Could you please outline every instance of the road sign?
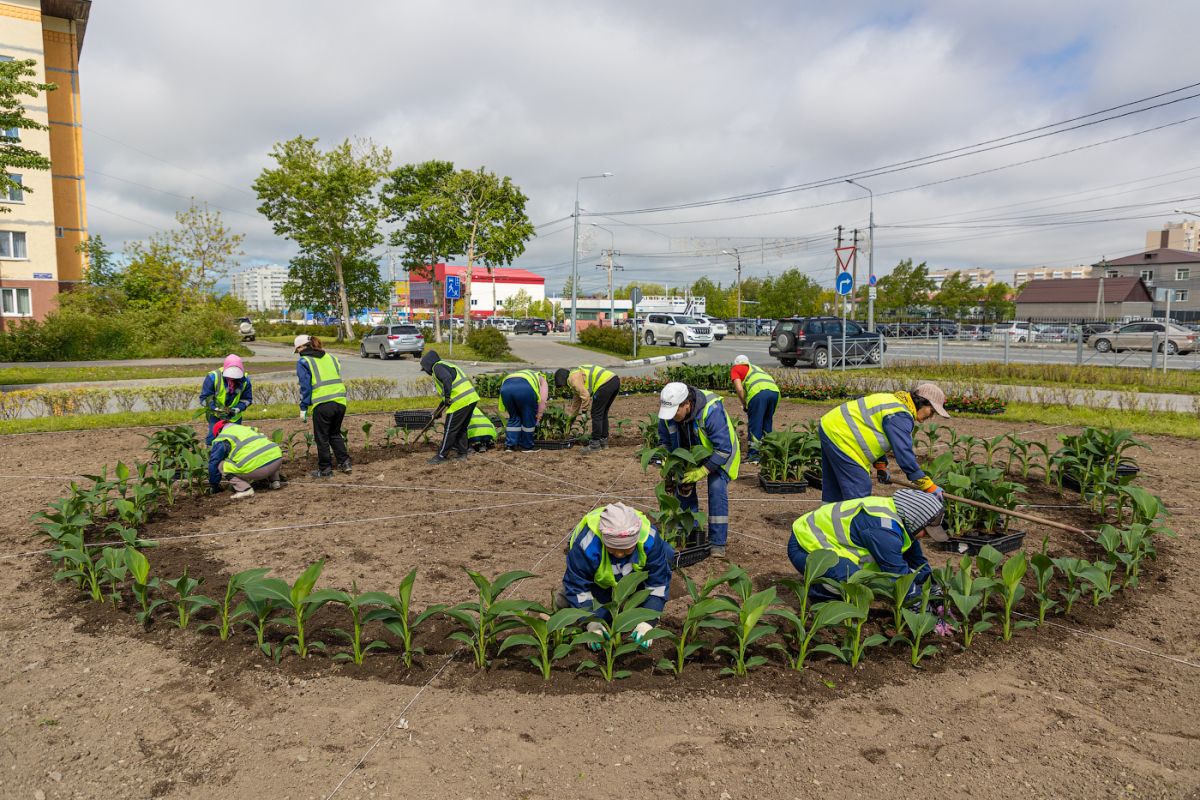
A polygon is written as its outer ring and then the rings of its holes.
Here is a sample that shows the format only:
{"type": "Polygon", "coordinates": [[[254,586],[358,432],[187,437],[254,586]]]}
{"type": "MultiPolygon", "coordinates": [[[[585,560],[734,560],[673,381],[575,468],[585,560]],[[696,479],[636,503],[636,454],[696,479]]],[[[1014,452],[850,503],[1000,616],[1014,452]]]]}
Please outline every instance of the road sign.
{"type": "Polygon", "coordinates": [[[877,287],[871,285],[868,290],[868,297],[871,301],[877,299],[877,287]]]}
{"type": "Polygon", "coordinates": [[[457,299],[461,298],[461,279],[457,276],[447,276],[445,284],[445,297],[449,299],[457,299]]]}
{"type": "Polygon", "coordinates": [[[835,283],[837,293],[844,296],[852,293],[854,284],[852,274],[843,271],[839,273],[835,283]]]}
{"type": "Polygon", "coordinates": [[[871,287],[875,286],[877,282],[877,276],[875,275],[871,275],[869,279],[869,283],[871,287]]]}
{"type": "Polygon", "coordinates": [[[837,259],[838,269],[839,273],[844,272],[849,272],[853,265],[853,257],[857,248],[853,246],[835,248],[835,254],[837,259]]]}
{"type": "Polygon", "coordinates": [[[637,306],[642,298],[642,292],[637,286],[631,288],[630,295],[631,305],[635,307],[637,306]]]}

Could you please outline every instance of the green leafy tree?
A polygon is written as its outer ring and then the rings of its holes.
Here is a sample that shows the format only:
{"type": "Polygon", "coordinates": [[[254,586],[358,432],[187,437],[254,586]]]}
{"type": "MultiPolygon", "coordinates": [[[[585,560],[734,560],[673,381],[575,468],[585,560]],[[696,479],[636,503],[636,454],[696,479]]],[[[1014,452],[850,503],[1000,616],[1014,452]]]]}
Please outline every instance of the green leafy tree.
{"type": "Polygon", "coordinates": [[[87,239],[76,246],[75,251],[84,255],[87,263],[86,276],[87,283],[94,287],[103,288],[110,288],[119,287],[122,282],[121,270],[116,263],[113,251],[107,248],[100,234],[90,235],[87,239]]]}
{"type": "Polygon", "coordinates": [[[342,326],[338,333],[352,339],[349,285],[374,287],[360,298],[358,308],[385,303],[389,292],[380,277],[372,250],[384,240],[378,226],[384,213],[376,189],[387,173],[392,155],[369,140],[346,141],[325,152],[317,148],[318,139],[301,136],[275,145],[270,154],[277,166],[263,170],[253,184],[260,201],[258,210],[272,223],[275,233],[296,242],[301,254],[289,264],[290,280],[284,291],[288,302],[303,307],[314,301],[321,308],[331,286],[335,287],[342,326]]]}
{"type": "Polygon", "coordinates": [[[1012,298],[1016,296],[1017,292],[1006,284],[1002,283],[992,283],[983,290],[980,302],[985,318],[999,321],[1010,319],[1015,315],[1016,305],[1012,298]]]}
{"type": "Polygon", "coordinates": [[[240,249],[245,237],[226,228],[219,211],[210,211],[206,202],[198,205],[193,199],[188,209],[177,213],[175,217],[179,227],[167,233],[167,239],[178,258],[186,263],[189,269],[189,283],[199,291],[211,292],[217,282],[228,275],[238,264],[237,258],[245,253],[240,249]]]}
{"type": "Polygon", "coordinates": [[[929,296],[935,288],[933,281],[929,278],[927,265],[923,262],[915,267],[910,258],[901,261],[889,275],[879,278],[876,305],[877,310],[898,314],[919,306],[928,305],[929,296]]]}
{"type": "Polygon", "coordinates": [[[188,264],[180,257],[165,237],[158,236],[144,242],[127,243],[126,250],[130,260],[123,276],[122,285],[131,306],[142,308],[157,308],[172,309],[179,312],[202,299],[190,279],[188,264]]]}
{"type": "MultiPolygon", "coordinates": [[[[53,91],[58,87],[51,83],[39,83],[30,79],[38,76],[37,62],[31,59],[0,62],[0,195],[7,196],[14,191],[33,193],[32,189],[13,179],[12,174],[32,170],[50,170],[51,160],[40,152],[21,146],[20,130],[48,130],[48,126],[28,117],[23,98],[39,101],[43,92],[53,91]]],[[[0,206],[0,213],[8,213],[12,209],[6,206],[0,206]]]]}
{"type": "Polygon", "coordinates": [[[789,269],[779,276],[766,279],[763,284],[759,302],[759,316],[770,318],[778,318],[793,315],[802,315],[817,314],[821,312],[821,303],[822,287],[815,281],[796,269],[789,269]]]}
{"type": "Polygon", "coordinates": [[[938,292],[934,301],[935,306],[947,317],[958,318],[968,313],[980,303],[983,293],[981,288],[975,286],[970,278],[960,271],[955,271],[945,278],[938,292]]]}
{"type": "Polygon", "coordinates": [[[533,302],[531,297],[526,290],[521,289],[511,297],[504,301],[504,311],[507,316],[520,317],[529,316],[531,307],[533,302]]]}
{"type": "Polygon", "coordinates": [[[664,285],[660,284],[637,281],[631,281],[623,286],[614,289],[614,299],[629,299],[631,290],[636,286],[641,290],[643,296],[661,296],[666,295],[666,289],[664,285]]]}
{"type": "Polygon", "coordinates": [[[725,289],[719,284],[713,283],[707,276],[703,276],[692,284],[690,291],[693,296],[705,298],[706,312],[710,316],[721,318],[732,316],[736,313],[736,285],[730,289],[725,289]]]}

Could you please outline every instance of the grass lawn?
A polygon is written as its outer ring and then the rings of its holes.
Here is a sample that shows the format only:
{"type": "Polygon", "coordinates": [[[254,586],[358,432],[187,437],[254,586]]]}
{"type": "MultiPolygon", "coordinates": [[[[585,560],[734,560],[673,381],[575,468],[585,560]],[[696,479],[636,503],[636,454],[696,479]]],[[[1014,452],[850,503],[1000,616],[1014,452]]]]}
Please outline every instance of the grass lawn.
{"type": "MultiPolygon", "coordinates": [[[[455,341],[453,348],[453,354],[450,353],[450,346],[448,342],[438,343],[426,342],[426,349],[434,349],[446,360],[469,362],[473,361],[519,363],[524,363],[523,359],[511,353],[507,356],[499,359],[486,359],[481,357],[469,346],[461,342],[455,341]]],[[[352,342],[338,343],[334,341],[322,340],[325,350],[340,353],[351,353],[357,356],[360,352],[360,347],[357,341],[352,342]]],[[[270,337],[260,337],[261,340],[291,345],[295,337],[281,336],[270,337]]]]}
{"type": "MultiPolygon", "coordinates": [[[[637,359],[677,354],[682,352],[679,348],[654,345],[639,345],[637,359]]],[[[563,343],[569,346],[630,360],[633,356],[579,343],[563,343]]]]}
{"type": "MultiPolygon", "coordinates": [[[[211,365],[131,366],[75,367],[12,367],[0,369],[0,385],[26,385],[81,382],[98,383],[113,381],[165,378],[201,377],[220,365],[220,359],[215,359],[211,365]]],[[[248,362],[251,378],[257,373],[295,370],[295,364],[291,361],[248,362]]]]}
{"type": "Polygon", "coordinates": [[[879,370],[880,374],[895,377],[987,382],[1004,385],[1065,386],[1094,389],[1185,394],[1200,394],[1200,373],[1192,370],[1157,370],[1093,365],[1053,364],[953,363],[936,364],[923,362],[891,362],[879,370]]]}

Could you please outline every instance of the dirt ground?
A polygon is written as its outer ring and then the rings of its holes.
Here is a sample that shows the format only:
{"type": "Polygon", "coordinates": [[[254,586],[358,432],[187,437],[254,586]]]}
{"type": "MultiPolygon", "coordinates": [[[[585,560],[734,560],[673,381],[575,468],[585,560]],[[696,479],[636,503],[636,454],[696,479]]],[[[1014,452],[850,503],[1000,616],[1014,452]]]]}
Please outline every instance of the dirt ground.
{"type": "MultiPolygon", "coordinates": [[[[593,675],[559,671],[547,685],[517,658],[480,673],[444,639],[451,626],[440,621],[418,635],[430,652],[410,671],[385,652],[359,667],[290,656],[278,667],[253,651],[249,633],[225,644],[208,634],[174,629],[165,615],[144,633],[128,613],[86,602],[51,581],[46,559],[25,554],[40,547],[27,517],[62,492],[65,477],[142,456],[138,430],[6,436],[0,467],[7,509],[0,530],[5,579],[0,582],[0,718],[0,798],[326,798],[482,798],[669,797],[692,798],[913,797],[1200,797],[1200,644],[1196,613],[1200,544],[1194,535],[1200,496],[1184,468],[1195,442],[1150,437],[1140,484],[1164,496],[1182,537],[1163,543],[1138,592],[1005,642],[989,632],[966,654],[947,644],[918,671],[899,650],[872,650],[858,671],[820,658],[801,674],[774,664],[743,679],[722,678],[708,657],[674,679],[635,659],[633,677],[608,687],[593,675]]],[[[318,557],[326,560],[321,586],[395,591],[402,575],[418,567],[414,606],[467,600],[473,589],[462,566],[492,574],[526,568],[541,576],[518,585],[516,595],[545,601],[563,573],[562,538],[587,510],[611,498],[650,504],[655,476],[641,472],[632,437],[602,453],[486,454],[441,467],[427,465],[428,450],[362,449],[358,417],[348,419],[356,465],[353,475],[319,483],[307,478],[306,459],[289,466],[290,486],[240,503],[222,496],[186,501],[149,529],[164,544],[148,553],[155,572],[173,577],[185,566],[217,595],[230,572],[265,565],[289,581],[318,557]]],[[[784,551],[792,520],[818,504],[817,492],[788,497],[764,495],[750,467],[732,489],[730,558],[760,580],[794,575],[784,551]]],[[[1031,549],[1048,533],[1052,552],[1089,552],[1070,536],[1028,526],[1031,549]]],[[[613,416],[641,419],[655,406],[654,398],[619,398],[613,416]]],[[[1014,429],[1002,418],[952,423],[959,431],[990,435],[1014,429]]],[[[777,425],[810,419],[823,409],[788,403],[777,414],[777,425]]],[[[1025,436],[1050,441],[1065,430],[1017,426],[1025,436]]],[[[318,639],[335,640],[318,629],[341,621],[323,609],[314,621],[318,639]]],[[[682,579],[676,578],[666,616],[681,613],[682,579]]],[[[1030,503],[1076,503],[1038,488],[1030,503]]],[[[1088,522],[1087,514],[1069,509],[1045,512],[1061,519],[1088,522]]],[[[709,559],[688,572],[700,579],[723,566],[709,559]]],[[[375,442],[388,418],[376,414],[375,442]]]]}

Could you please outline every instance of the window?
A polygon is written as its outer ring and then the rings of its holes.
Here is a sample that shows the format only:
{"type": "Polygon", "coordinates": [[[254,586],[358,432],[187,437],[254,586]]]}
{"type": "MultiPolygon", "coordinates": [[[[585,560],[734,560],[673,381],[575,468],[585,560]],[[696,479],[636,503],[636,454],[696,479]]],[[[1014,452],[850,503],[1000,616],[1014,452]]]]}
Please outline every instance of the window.
{"type": "Polygon", "coordinates": [[[1084,272],[1081,270],[1073,270],[1070,276],[1074,279],[1080,279],[1084,277],[1084,272]]]}
{"type": "Polygon", "coordinates": [[[1177,268],[1175,272],[1175,280],[1179,281],[1186,280],[1190,280],[1190,268],[1177,268]]]}
{"type": "Polygon", "coordinates": [[[386,334],[386,328],[381,326],[373,329],[370,335],[374,336],[378,335],[382,335],[386,334]]]}
{"type": "Polygon", "coordinates": [[[1064,278],[1064,272],[1060,270],[1053,271],[1053,279],[1060,279],[1064,278]]]}
{"type": "Polygon", "coordinates": [[[1188,298],[1189,290],[1175,290],[1174,297],[1174,302],[1187,302],[1188,298]]]}
{"type": "Polygon", "coordinates": [[[7,193],[7,201],[19,203],[23,201],[22,176],[18,174],[9,174],[8,178],[17,184],[17,186],[10,186],[7,193]]]}
{"type": "Polygon", "coordinates": [[[26,236],[25,232],[8,231],[0,231],[0,258],[9,259],[27,259],[26,236]]]}
{"type": "Polygon", "coordinates": [[[1110,278],[1115,278],[1119,277],[1119,271],[1115,269],[1108,269],[1105,273],[1105,277],[1110,278]]]}
{"type": "Polygon", "coordinates": [[[1141,270],[1140,274],[1140,278],[1144,281],[1151,282],[1154,278],[1154,270],[1141,270]]]}
{"type": "Polygon", "coordinates": [[[846,332],[848,336],[859,336],[864,333],[863,329],[855,322],[848,321],[846,324],[846,332]]]}
{"type": "Polygon", "coordinates": [[[30,288],[2,288],[0,292],[3,314],[7,316],[32,316],[30,288]]]}

